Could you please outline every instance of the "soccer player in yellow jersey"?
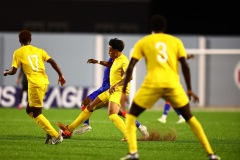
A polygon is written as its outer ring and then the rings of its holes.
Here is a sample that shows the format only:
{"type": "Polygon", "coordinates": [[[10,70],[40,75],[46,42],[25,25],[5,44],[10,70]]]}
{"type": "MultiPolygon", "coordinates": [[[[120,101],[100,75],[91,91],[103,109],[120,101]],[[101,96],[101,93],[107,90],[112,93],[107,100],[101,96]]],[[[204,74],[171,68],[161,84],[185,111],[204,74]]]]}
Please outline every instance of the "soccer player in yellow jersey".
{"type": "MultiPolygon", "coordinates": [[[[105,66],[103,79],[102,84],[102,86],[88,95],[83,101],[81,105],[82,112],[84,109],[85,111],[86,106],[90,104],[96,98],[102,93],[110,88],[110,79],[109,77],[110,73],[110,69],[112,65],[113,61],[112,57],[111,59],[110,57],[108,61],[100,61],[93,59],[88,59],[87,63],[98,64],[105,66]]],[[[92,127],[90,125],[90,121],[88,118],[85,122],[84,120],[83,126],[79,129],[74,131],[75,134],[81,134],[91,131],[92,127]]],[[[148,131],[146,126],[142,125],[137,121],[136,122],[136,126],[141,133],[143,137],[148,137],[149,135],[148,131]]],[[[118,114],[118,115],[124,117],[124,119],[127,112],[125,109],[125,103],[123,104],[121,104],[121,108],[118,114]]],[[[104,105],[100,106],[103,107],[103,106],[104,105]]],[[[107,107],[107,102],[106,105],[107,107]]]]}
{"type": "MultiPolygon", "coordinates": [[[[134,67],[141,58],[145,58],[147,71],[147,74],[142,84],[136,93],[133,99],[130,110],[125,119],[128,144],[129,148],[129,153],[120,160],[135,160],[139,159],[137,144],[135,122],[137,117],[147,109],[149,109],[161,98],[170,103],[175,108],[180,111],[180,112],[205,150],[209,160],[218,160],[221,158],[215,155],[200,123],[195,116],[193,116],[190,110],[189,100],[193,99],[194,102],[198,102],[199,98],[193,93],[191,85],[190,69],[186,60],[187,56],[183,43],[180,39],[171,35],[164,33],[167,25],[167,20],[162,15],[154,15],[151,20],[151,24],[152,34],[148,35],[137,41],[134,46],[129,65],[127,69],[122,92],[126,94],[126,89],[130,78],[131,78],[134,67]],[[178,69],[178,62],[180,62],[187,89],[186,93],[181,84],[178,69]]],[[[122,100],[126,99],[122,96],[122,100]]]]}
{"type": "MultiPolygon", "coordinates": [[[[80,114],[71,124],[66,126],[63,124],[59,122],[58,123],[59,128],[63,131],[64,135],[70,137],[73,131],[81,124],[90,117],[93,111],[97,109],[102,104],[108,103],[108,114],[109,118],[120,130],[123,134],[124,135],[124,139],[122,140],[125,140],[126,134],[126,127],[124,121],[120,118],[118,114],[121,107],[121,102],[120,102],[122,94],[122,84],[125,72],[129,63],[128,59],[122,52],[124,48],[124,43],[123,41],[116,38],[109,40],[109,55],[113,60],[110,71],[110,88],[104,92],[100,94],[97,98],[95,98],[91,104],[87,105],[86,109],[80,113],[80,114]]],[[[125,98],[129,93],[129,87],[130,83],[126,84],[126,91],[124,94],[125,98]]]]}
{"type": "Polygon", "coordinates": [[[43,102],[44,96],[47,90],[49,82],[47,74],[46,74],[44,62],[49,62],[59,76],[58,82],[63,86],[66,82],[64,77],[59,67],[55,61],[49,56],[47,52],[30,44],[31,40],[31,33],[27,30],[22,30],[19,34],[19,42],[21,43],[21,47],[14,52],[13,56],[12,65],[11,69],[4,71],[4,76],[10,75],[14,75],[19,67],[22,67],[24,73],[27,77],[28,85],[28,103],[26,109],[27,114],[31,116],[38,125],[45,131],[47,135],[45,144],[58,144],[62,142],[63,138],[53,127],[50,123],[45,117],[42,113],[43,102]]]}

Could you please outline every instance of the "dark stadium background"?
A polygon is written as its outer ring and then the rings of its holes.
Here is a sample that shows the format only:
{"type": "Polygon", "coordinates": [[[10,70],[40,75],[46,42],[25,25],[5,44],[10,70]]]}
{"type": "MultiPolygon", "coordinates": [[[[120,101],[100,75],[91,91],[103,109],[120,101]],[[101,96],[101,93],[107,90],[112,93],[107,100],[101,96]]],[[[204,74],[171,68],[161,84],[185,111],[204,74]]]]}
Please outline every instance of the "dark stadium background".
{"type": "Polygon", "coordinates": [[[190,1],[190,2],[175,0],[129,0],[8,0],[0,2],[0,32],[11,32],[18,31],[25,28],[38,32],[46,32],[89,33],[132,33],[136,34],[149,33],[149,20],[152,15],[158,13],[165,15],[168,19],[169,24],[167,32],[172,34],[217,35],[240,35],[240,10],[237,4],[231,0],[229,1],[190,1]]]}

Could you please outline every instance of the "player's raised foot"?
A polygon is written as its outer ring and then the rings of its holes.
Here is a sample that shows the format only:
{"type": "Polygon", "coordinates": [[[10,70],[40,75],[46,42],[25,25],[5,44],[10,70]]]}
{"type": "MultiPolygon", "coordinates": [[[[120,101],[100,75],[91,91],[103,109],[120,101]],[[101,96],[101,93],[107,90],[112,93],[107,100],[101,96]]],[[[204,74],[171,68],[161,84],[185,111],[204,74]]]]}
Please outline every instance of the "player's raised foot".
{"type": "Polygon", "coordinates": [[[48,144],[52,145],[56,145],[62,142],[63,141],[63,137],[61,136],[60,136],[56,138],[51,138],[48,144]]]}
{"type": "Polygon", "coordinates": [[[68,130],[68,126],[63,124],[59,122],[57,122],[57,124],[60,129],[59,133],[63,138],[68,139],[66,138],[71,138],[72,134],[72,132],[68,130]]]}
{"type": "Polygon", "coordinates": [[[92,127],[90,125],[86,124],[84,124],[83,127],[82,127],[79,129],[74,131],[75,134],[82,134],[88,132],[92,130],[92,127]]]}
{"type": "Polygon", "coordinates": [[[147,127],[146,126],[140,125],[138,128],[144,138],[148,138],[149,136],[149,132],[148,134],[147,127]]]}
{"type": "Polygon", "coordinates": [[[158,121],[165,124],[166,122],[166,118],[160,117],[162,118],[158,118],[158,121]]]}
{"type": "Polygon", "coordinates": [[[139,158],[138,152],[134,152],[136,153],[131,153],[133,154],[129,153],[124,157],[120,158],[120,160],[138,160],[139,158]]]}
{"type": "Polygon", "coordinates": [[[220,160],[222,159],[218,156],[214,154],[212,154],[208,156],[208,160],[220,160]]]}
{"type": "Polygon", "coordinates": [[[51,139],[51,136],[48,134],[46,134],[46,139],[45,144],[49,144],[51,139]]]}
{"type": "Polygon", "coordinates": [[[185,122],[185,119],[184,118],[180,118],[177,122],[177,124],[180,124],[185,122]]]}

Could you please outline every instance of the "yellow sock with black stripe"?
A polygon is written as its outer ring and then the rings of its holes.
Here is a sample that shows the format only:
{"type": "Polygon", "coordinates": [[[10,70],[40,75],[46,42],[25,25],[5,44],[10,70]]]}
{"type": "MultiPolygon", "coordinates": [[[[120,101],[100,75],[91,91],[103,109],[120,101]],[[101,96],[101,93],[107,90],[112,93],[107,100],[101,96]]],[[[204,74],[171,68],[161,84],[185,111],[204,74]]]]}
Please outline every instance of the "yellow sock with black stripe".
{"type": "Polygon", "coordinates": [[[191,129],[195,135],[198,139],[199,141],[202,145],[205,150],[206,150],[207,154],[212,154],[214,153],[207,138],[203,129],[201,125],[197,119],[193,116],[188,122],[188,123],[191,128],[191,129]]]}
{"type": "Polygon", "coordinates": [[[134,153],[137,152],[137,142],[136,131],[137,129],[135,124],[136,120],[136,117],[130,114],[126,114],[126,127],[127,139],[129,147],[129,151],[130,153],[134,153]]]}
{"type": "Polygon", "coordinates": [[[75,122],[73,122],[69,125],[68,126],[69,131],[73,132],[78,126],[88,119],[89,119],[90,115],[91,117],[92,112],[91,112],[86,108],[85,110],[80,113],[78,117],[73,121],[75,122]]]}
{"type": "Polygon", "coordinates": [[[48,120],[41,114],[39,115],[35,118],[34,119],[35,122],[48,134],[52,137],[55,138],[59,137],[59,133],[55,130],[48,120]]]}
{"type": "Polygon", "coordinates": [[[109,118],[121,131],[126,138],[126,126],[123,120],[121,120],[123,119],[119,117],[118,114],[113,114],[109,116],[109,118]]]}

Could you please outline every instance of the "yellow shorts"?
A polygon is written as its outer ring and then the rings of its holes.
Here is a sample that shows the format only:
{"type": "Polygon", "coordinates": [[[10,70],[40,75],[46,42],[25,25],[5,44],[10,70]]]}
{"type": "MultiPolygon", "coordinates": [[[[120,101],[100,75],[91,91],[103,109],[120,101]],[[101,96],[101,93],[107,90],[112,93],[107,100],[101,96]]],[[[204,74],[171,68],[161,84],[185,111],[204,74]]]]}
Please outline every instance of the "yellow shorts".
{"type": "Polygon", "coordinates": [[[101,93],[98,97],[103,103],[106,103],[110,101],[116,103],[120,106],[121,106],[120,99],[121,101],[122,92],[121,90],[117,90],[113,93],[111,94],[110,95],[109,90],[104,91],[106,92],[101,93]]]}
{"type": "Polygon", "coordinates": [[[152,107],[158,100],[162,98],[166,101],[170,102],[171,106],[175,108],[180,108],[184,106],[188,103],[189,103],[189,99],[186,93],[181,85],[178,86],[174,88],[152,88],[140,87],[136,93],[133,99],[133,100],[135,103],[143,108],[148,109],[152,107]]]}
{"type": "Polygon", "coordinates": [[[48,88],[48,85],[44,85],[40,87],[29,87],[28,92],[28,96],[29,106],[32,107],[43,107],[43,100],[46,92],[48,88]]]}

